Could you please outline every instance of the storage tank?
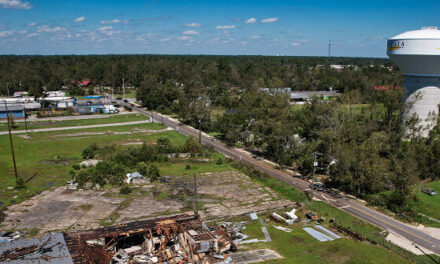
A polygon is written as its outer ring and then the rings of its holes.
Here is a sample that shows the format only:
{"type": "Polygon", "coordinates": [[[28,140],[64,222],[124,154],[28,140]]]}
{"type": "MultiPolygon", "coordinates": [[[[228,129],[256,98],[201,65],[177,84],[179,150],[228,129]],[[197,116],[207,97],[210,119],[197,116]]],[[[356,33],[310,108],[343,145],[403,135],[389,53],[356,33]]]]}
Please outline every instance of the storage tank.
{"type": "Polygon", "coordinates": [[[420,30],[408,31],[388,39],[387,44],[387,54],[399,67],[404,75],[404,85],[407,91],[405,101],[407,104],[407,108],[403,114],[404,121],[410,119],[415,113],[420,119],[420,135],[424,137],[428,136],[429,132],[437,123],[438,112],[438,105],[440,102],[440,30],[436,27],[424,27],[420,30]]]}

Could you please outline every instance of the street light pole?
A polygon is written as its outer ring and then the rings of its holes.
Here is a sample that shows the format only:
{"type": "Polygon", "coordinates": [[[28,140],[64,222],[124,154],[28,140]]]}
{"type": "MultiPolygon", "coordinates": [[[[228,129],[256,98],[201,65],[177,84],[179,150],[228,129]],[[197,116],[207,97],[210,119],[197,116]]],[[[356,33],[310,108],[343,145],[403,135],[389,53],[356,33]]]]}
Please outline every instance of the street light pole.
{"type": "Polygon", "coordinates": [[[14,170],[16,181],[18,180],[18,176],[17,171],[15,157],[13,145],[13,142],[11,132],[10,121],[9,114],[7,106],[7,103],[5,99],[4,104],[5,102],[5,107],[7,119],[9,135],[11,150],[13,162],[14,168],[14,170]]]}
{"type": "Polygon", "coordinates": [[[197,195],[197,184],[196,175],[194,172],[193,176],[194,188],[194,192],[195,206],[195,210],[194,212],[197,216],[198,212],[198,208],[197,195]]]}

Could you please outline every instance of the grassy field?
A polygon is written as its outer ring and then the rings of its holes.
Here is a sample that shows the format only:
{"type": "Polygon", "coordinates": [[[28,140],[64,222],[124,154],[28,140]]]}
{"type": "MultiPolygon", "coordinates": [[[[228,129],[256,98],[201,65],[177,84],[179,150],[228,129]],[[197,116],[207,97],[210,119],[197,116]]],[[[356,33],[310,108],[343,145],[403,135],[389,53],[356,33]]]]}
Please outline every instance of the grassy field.
{"type": "Polygon", "coordinates": [[[165,126],[156,123],[147,124],[97,128],[35,133],[30,134],[30,138],[25,138],[18,135],[13,135],[18,174],[26,180],[32,178],[26,185],[26,189],[18,190],[14,189],[15,181],[8,135],[0,135],[0,183],[3,187],[0,192],[0,210],[11,204],[18,203],[36,194],[53,186],[60,186],[66,183],[69,179],[68,172],[72,164],[82,162],[81,153],[84,148],[92,143],[97,143],[98,145],[117,144],[124,142],[137,141],[156,142],[158,137],[168,137],[173,142],[177,144],[184,144],[185,137],[174,131],[169,131],[152,134],[130,131],[135,128],[146,129],[161,129],[165,126]],[[112,133],[106,133],[104,132],[112,131],[112,133]]]}
{"type": "Polygon", "coordinates": [[[415,190],[416,191],[417,201],[411,200],[410,203],[411,208],[416,212],[416,220],[426,225],[434,227],[440,227],[440,223],[430,220],[424,216],[418,215],[418,212],[428,216],[440,221],[440,181],[435,181],[429,183],[418,186],[415,190]],[[433,189],[438,193],[434,197],[421,192],[422,188],[429,188],[433,189]]]}
{"type": "MultiPolygon", "coordinates": [[[[77,120],[43,121],[37,121],[27,122],[28,129],[49,128],[59,127],[74,126],[95,125],[100,124],[104,124],[126,122],[148,120],[148,118],[143,115],[137,114],[123,114],[119,115],[112,115],[106,118],[84,119],[77,120]]],[[[16,122],[17,127],[12,130],[25,130],[25,122],[16,122]]],[[[0,123],[0,131],[8,131],[7,123],[0,123]]]]}
{"type": "MultiPolygon", "coordinates": [[[[266,248],[270,248],[276,251],[286,258],[282,260],[270,261],[265,263],[352,263],[385,263],[389,264],[396,263],[411,263],[396,254],[378,246],[345,238],[332,241],[320,242],[305,232],[300,224],[296,224],[292,226],[284,226],[293,230],[289,233],[275,229],[272,225],[279,225],[279,223],[269,222],[268,227],[268,231],[273,242],[251,244],[250,249],[266,248]]],[[[261,230],[261,223],[257,220],[246,226],[245,233],[250,236],[250,239],[254,238],[265,239],[261,230]]]]}

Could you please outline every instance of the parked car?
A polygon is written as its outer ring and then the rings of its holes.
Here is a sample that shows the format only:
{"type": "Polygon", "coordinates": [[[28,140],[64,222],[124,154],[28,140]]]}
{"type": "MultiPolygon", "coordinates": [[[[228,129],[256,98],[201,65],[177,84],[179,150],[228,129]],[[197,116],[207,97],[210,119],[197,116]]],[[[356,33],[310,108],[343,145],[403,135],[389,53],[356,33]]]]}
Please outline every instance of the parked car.
{"type": "Polygon", "coordinates": [[[422,192],[429,195],[433,196],[437,194],[436,191],[430,188],[426,188],[422,189],[422,192]]]}
{"type": "Polygon", "coordinates": [[[325,187],[325,185],[323,183],[319,182],[313,182],[315,183],[311,183],[309,186],[311,189],[319,191],[324,191],[325,187]]]}

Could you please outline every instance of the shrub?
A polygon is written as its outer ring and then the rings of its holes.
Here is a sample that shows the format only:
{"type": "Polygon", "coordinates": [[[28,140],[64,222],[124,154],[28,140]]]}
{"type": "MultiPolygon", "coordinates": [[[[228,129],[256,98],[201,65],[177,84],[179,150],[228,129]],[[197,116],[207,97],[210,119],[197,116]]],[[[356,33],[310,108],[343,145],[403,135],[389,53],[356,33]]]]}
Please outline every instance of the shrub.
{"type": "Polygon", "coordinates": [[[90,159],[94,158],[94,153],[93,149],[89,148],[91,147],[87,147],[83,149],[82,154],[83,159],[90,159]]]}
{"type": "Polygon", "coordinates": [[[120,189],[120,194],[124,194],[126,195],[131,193],[131,190],[128,184],[124,184],[120,189]]]}
{"type": "Polygon", "coordinates": [[[149,176],[151,181],[153,182],[158,180],[160,176],[160,172],[158,168],[153,164],[151,165],[150,166],[149,171],[149,175],[147,176],[149,176]]]}
{"type": "Polygon", "coordinates": [[[216,161],[216,164],[219,165],[223,164],[223,162],[222,158],[218,158],[216,161]]]}
{"type": "Polygon", "coordinates": [[[94,142],[90,144],[89,147],[91,149],[94,151],[99,150],[99,149],[98,145],[94,142]]]}
{"type": "Polygon", "coordinates": [[[72,169],[77,170],[81,169],[80,168],[80,165],[78,164],[73,164],[72,167],[72,169]]]}
{"type": "Polygon", "coordinates": [[[128,106],[124,106],[124,108],[126,111],[130,111],[131,112],[132,111],[132,107],[128,106]]]}
{"type": "Polygon", "coordinates": [[[186,164],[185,170],[190,170],[191,169],[191,165],[190,164],[186,164]]]}
{"type": "Polygon", "coordinates": [[[25,188],[25,182],[23,178],[22,177],[18,177],[16,181],[16,185],[15,188],[17,189],[21,189],[25,188]]]}
{"type": "Polygon", "coordinates": [[[137,167],[137,171],[142,175],[144,176],[148,174],[148,168],[147,164],[143,162],[139,162],[136,167],[137,167]]]}

